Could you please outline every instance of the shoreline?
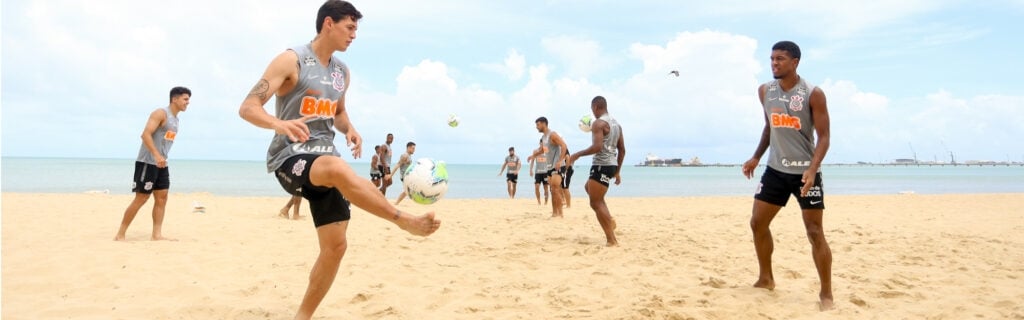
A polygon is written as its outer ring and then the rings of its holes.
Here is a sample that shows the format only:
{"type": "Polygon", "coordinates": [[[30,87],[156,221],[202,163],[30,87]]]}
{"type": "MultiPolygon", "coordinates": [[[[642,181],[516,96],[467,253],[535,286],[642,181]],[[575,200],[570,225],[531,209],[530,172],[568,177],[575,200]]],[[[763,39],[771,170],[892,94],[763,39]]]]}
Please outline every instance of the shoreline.
{"type": "MultiPolygon", "coordinates": [[[[418,213],[435,209],[443,222],[440,230],[429,238],[411,237],[390,223],[354,208],[349,228],[349,247],[334,285],[316,313],[316,318],[419,319],[539,318],[696,318],[700,319],[777,318],[1024,318],[1024,261],[1019,254],[1024,245],[1024,194],[957,194],[827,195],[824,227],[834,255],[832,278],[836,311],[817,312],[817,278],[795,200],[781,210],[772,226],[776,244],[773,262],[777,285],[773,292],[750,287],[758,272],[749,227],[751,196],[635,197],[608,198],[608,204],[617,222],[620,247],[608,248],[584,195],[575,195],[564,219],[550,219],[550,206],[538,206],[534,199],[444,199],[429,207],[404,201],[401,210],[418,213]]],[[[304,202],[299,222],[276,217],[288,197],[241,197],[171,192],[163,232],[179,241],[149,241],[151,201],[139,212],[123,243],[110,240],[132,195],[2,193],[3,318],[164,318],[290,318],[301,299],[317,249],[315,232],[304,202]],[[206,213],[191,213],[192,201],[201,201],[206,213]]]]}

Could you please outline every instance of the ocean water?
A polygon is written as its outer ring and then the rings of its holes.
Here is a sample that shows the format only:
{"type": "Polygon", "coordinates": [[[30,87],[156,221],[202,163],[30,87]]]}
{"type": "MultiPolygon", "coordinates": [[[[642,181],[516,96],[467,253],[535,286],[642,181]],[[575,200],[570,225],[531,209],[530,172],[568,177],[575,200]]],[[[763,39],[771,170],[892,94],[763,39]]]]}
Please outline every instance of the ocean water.
{"type": "MultiPolygon", "coordinates": [[[[903,166],[827,165],[822,170],[826,195],[859,194],[890,194],[911,192],[921,194],[971,193],[1024,193],[1024,166],[903,166]]],[[[96,191],[118,194],[129,194],[135,159],[4,158],[0,159],[0,192],[63,193],[78,193],[96,191]]],[[[733,195],[752,195],[764,167],[759,167],[753,179],[747,180],[741,173],[740,166],[722,167],[642,167],[626,166],[622,172],[623,184],[610,188],[608,197],[657,197],[733,195]]],[[[170,165],[171,193],[208,193],[227,196],[286,196],[275,178],[266,172],[262,161],[171,160],[170,165]]],[[[498,176],[500,165],[448,164],[450,179],[447,198],[458,199],[507,198],[504,175],[498,176]]],[[[574,197],[585,197],[583,185],[589,170],[589,159],[585,159],[576,165],[570,189],[574,197]]],[[[523,170],[520,175],[518,197],[534,197],[533,180],[523,170]]],[[[369,164],[363,162],[350,164],[361,176],[368,177],[369,164]]],[[[396,186],[388,192],[392,197],[398,194],[396,186]]]]}

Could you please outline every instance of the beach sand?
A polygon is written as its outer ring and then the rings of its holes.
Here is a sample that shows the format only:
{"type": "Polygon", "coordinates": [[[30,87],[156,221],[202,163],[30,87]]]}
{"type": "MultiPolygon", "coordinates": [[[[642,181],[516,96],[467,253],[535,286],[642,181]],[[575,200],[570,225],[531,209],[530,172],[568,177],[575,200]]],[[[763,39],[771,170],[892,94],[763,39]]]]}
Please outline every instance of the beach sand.
{"type": "MultiPolygon", "coordinates": [[[[550,206],[538,206],[529,191],[524,199],[443,200],[431,207],[405,202],[399,208],[416,212],[435,210],[444,223],[431,238],[412,237],[388,222],[355,208],[349,228],[349,247],[335,283],[316,313],[315,319],[911,319],[1024,318],[1024,194],[827,196],[824,226],[834,255],[833,282],[836,310],[819,313],[817,304],[818,280],[795,200],[774,221],[776,290],[752,289],[758,271],[748,222],[752,197],[609,198],[609,205],[618,225],[619,246],[609,249],[584,195],[576,195],[564,219],[550,219],[550,206]]],[[[2,193],[2,319],[290,319],[302,297],[318,248],[306,201],[301,209],[305,219],[294,222],[277,216],[287,197],[267,198],[229,197],[171,192],[163,234],[179,241],[150,241],[152,200],[143,208],[128,231],[126,243],[112,241],[131,195],[2,193]],[[192,213],[193,200],[205,204],[205,213],[192,213]]]]}

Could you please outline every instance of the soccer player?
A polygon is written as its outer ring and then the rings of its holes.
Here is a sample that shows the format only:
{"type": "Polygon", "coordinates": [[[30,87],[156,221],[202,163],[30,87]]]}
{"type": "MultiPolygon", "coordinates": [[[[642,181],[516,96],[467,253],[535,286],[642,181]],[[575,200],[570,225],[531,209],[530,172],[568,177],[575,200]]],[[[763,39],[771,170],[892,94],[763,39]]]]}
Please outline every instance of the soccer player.
{"type": "Polygon", "coordinates": [[[829,117],[825,95],[821,89],[806,82],[796,71],[801,55],[799,47],[791,41],[782,41],[773,45],[771,55],[771,66],[774,80],[758,86],[758,94],[765,117],[765,123],[759,143],[752,157],[743,164],[742,172],[750,180],[764,153],[771,147],[768,161],[755,195],[750,223],[759,267],[759,278],[752,286],[773,290],[775,285],[772,269],[773,238],[769,226],[776,215],[787,203],[790,195],[795,195],[801,209],[807,236],[812,248],[812,255],[820,281],[820,310],[833,309],[833,299],[831,287],[831,273],[832,255],[824,234],[822,222],[824,208],[822,182],[820,167],[829,147],[830,142],[829,117]]]}
{"type": "Polygon", "coordinates": [[[521,163],[519,158],[515,153],[514,147],[509,147],[508,151],[509,155],[505,157],[503,164],[499,172],[498,176],[507,169],[506,179],[507,185],[507,191],[510,199],[514,199],[517,189],[518,173],[521,167],[521,163]]]}
{"type": "Polygon", "coordinates": [[[616,228],[616,223],[610,212],[605,201],[605,197],[612,179],[617,186],[621,183],[620,173],[626,150],[621,127],[617,121],[608,114],[606,98],[597,95],[591,102],[591,110],[596,117],[591,124],[592,145],[571,155],[568,162],[571,167],[582,156],[594,155],[593,161],[585,188],[589,198],[589,202],[605,234],[608,246],[617,246],[618,242],[614,232],[616,228]]]}
{"type": "Polygon", "coordinates": [[[147,202],[152,194],[154,198],[154,205],[152,210],[153,224],[151,240],[173,240],[163,236],[162,227],[170,184],[167,157],[178,132],[178,114],[186,110],[190,102],[191,92],[187,87],[175,87],[170,90],[170,104],[164,108],[159,108],[151,112],[141,136],[142,142],[135,164],[135,169],[132,187],[135,196],[125,211],[118,231],[113,240],[120,241],[125,240],[126,231],[142,206],[147,202]]]}
{"type": "Polygon", "coordinates": [[[334,144],[335,129],[343,134],[354,158],[360,158],[362,138],[351,123],[346,109],[345,94],[350,85],[350,70],[333,52],[346,51],[355,39],[361,13],[348,1],[328,0],[320,7],[315,22],[317,34],[312,41],[286,50],[272,60],[263,75],[243,101],[239,111],[242,118],[258,127],[275,130],[268,152],[267,168],[290,195],[301,195],[307,199],[316,229],[320,251],[310,273],[308,286],[294,319],[310,319],[334,281],[347,247],[346,235],[350,217],[350,202],[376,216],[394,223],[402,229],[414,235],[427,236],[436,231],[441,223],[432,212],[421,215],[405,213],[392,206],[369,180],[359,176],[341,157],[334,144]],[[262,106],[276,94],[276,117],[267,113],[262,106]]]}

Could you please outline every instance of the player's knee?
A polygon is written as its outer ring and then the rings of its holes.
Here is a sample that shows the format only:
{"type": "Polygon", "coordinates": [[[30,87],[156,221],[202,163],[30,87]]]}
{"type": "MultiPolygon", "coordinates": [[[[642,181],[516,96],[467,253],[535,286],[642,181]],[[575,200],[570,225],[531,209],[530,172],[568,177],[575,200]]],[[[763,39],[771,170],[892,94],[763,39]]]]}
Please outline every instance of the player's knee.
{"type": "Polygon", "coordinates": [[[760,219],[755,216],[750,219],[750,226],[751,230],[755,233],[768,231],[770,222],[765,219],[760,219]]]}
{"type": "Polygon", "coordinates": [[[812,245],[816,245],[820,241],[824,240],[824,234],[823,230],[819,227],[815,226],[809,226],[806,230],[807,236],[812,245]]]}
{"type": "Polygon", "coordinates": [[[167,201],[167,197],[168,198],[166,194],[155,194],[153,197],[154,201],[156,205],[165,205],[167,201]]]}
{"type": "Polygon", "coordinates": [[[336,243],[331,244],[321,248],[321,252],[324,256],[332,259],[336,259],[340,260],[346,252],[347,248],[347,241],[343,240],[336,243]]]}

